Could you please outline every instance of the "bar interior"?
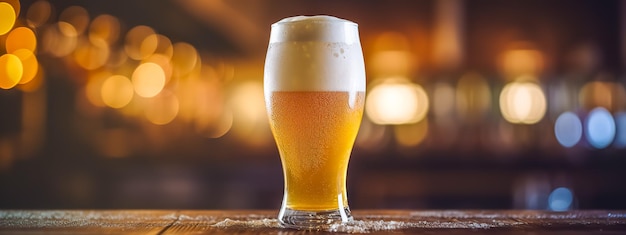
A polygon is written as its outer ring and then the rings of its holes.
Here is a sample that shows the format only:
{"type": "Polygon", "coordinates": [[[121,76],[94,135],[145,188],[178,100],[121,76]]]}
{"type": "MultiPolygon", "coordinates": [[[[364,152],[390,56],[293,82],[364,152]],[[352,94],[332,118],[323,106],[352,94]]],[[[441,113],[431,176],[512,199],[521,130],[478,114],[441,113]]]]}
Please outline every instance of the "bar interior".
{"type": "Polygon", "coordinates": [[[365,113],[349,163],[347,186],[351,209],[525,209],[558,211],[626,209],[626,2],[616,0],[594,1],[590,0],[514,1],[478,0],[313,1],[183,0],[154,1],[0,0],[0,209],[198,209],[219,210],[252,209],[278,210],[283,196],[283,175],[279,155],[270,129],[264,101],[263,68],[271,24],[287,16],[327,14],[358,22],[366,69],[367,81],[365,113]]]}

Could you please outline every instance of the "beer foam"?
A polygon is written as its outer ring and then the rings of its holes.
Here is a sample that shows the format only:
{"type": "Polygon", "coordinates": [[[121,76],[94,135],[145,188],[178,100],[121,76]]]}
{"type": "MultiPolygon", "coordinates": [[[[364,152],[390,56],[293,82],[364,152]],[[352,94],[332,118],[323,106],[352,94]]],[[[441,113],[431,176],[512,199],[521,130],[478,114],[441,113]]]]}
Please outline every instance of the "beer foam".
{"type": "Polygon", "coordinates": [[[295,16],[278,21],[272,25],[269,46],[265,63],[264,84],[266,94],[275,91],[337,91],[354,92],[365,91],[365,76],[363,56],[359,40],[358,25],[350,21],[330,16],[295,16]]]}

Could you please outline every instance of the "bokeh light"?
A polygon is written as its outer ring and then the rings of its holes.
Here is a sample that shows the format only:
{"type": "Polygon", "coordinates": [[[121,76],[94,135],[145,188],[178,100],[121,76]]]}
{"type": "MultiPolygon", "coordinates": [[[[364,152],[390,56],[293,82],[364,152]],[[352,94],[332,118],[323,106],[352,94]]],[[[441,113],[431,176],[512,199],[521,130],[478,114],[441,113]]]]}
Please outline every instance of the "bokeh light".
{"type": "Polygon", "coordinates": [[[89,70],[94,70],[99,68],[103,66],[107,61],[110,55],[110,51],[109,46],[103,39],[95,38],[91,40],[82,40],[77,46],[75,50],[73,55],[75,62],[83,68],[89,70]]]}
{"type": "Polygon", "coordinates": [[[47,22],[52,12],[52,8],[51,4],[47,1],[40,0],[33,3],[29,8],[27,12],[26,19],[27,22],[29,26],[35,28],[39,27],[47,22]]]}
{"type": "Polygon", "coordinates": [[[260,147],[268,144],[271,137],[268,123],[269,123],[264,101],[263,85],[260,81],[254,80],[249,80],[238,84],[234,88],[228,101],[231,108],[232,108],[233,122],[231,132],[240,140],[252,146],[260,147]]]}
{"type": "Polygon", "coordinates": [[[0,57],[0,88],[4,89],[8,89],[12,88],[17,85],[21,78],[23,73],[23,69],[21,61],[16,55],[10,54],[5,54],[0,57]]]}
{"type": "Polygon", "coordinates": [[[425,119],[417,123],[405,125],[395,125],[394,128],[395,139],[397,143],[401,146],[406,147],[413,147],[418,145],[424,140],[427,135],[428,131],[428,121],[429,120],[425,119]]]}
{"type": "Polygon", "coordinates": [[[35,35],[33,31],[26,27],[17,27],[11,31],[8,35],[6,39],[6,49],[7,53],[12,53],[19,49],[26,49],[35,52],[37,45],[37,40],[35,35]]]}
{"type": "Polygon", "coordinates": [[[544,117],[546,110],[546,101],[544,93],[539,85],[531,82],[513,82],[506,85],[503,89],[500,95],[500,107],[503,118],[511,123],[532,124],[539,122],[544,117]]]}
{"type": "Polygon", "coordinates": [[[425,91],[420,85],[410,82],[406,79],[400,78],[387,79],[381,83],[373,86],[367,95],[365,111],[367,115],[374,123],[381,124],[408,124],[418,122],[424,118],[428,111],[429,107],[429,102],[425,91]]]}
{"type": "Polygon", "coordinates": [[[440,82],[435,84],[432,93],[432,109],[433,113],[439,120],[448,118],[452,116],[454,110],[455,104],[455,91],[451,84],[440,82]]]}
{"type": "Polygon", "coordinates": [[[175,76],[180,77],[188,74],[197,64],[198,60],[198,54],[194,46],[190,44],[182,42],[173,44],[173,54],[171,59],[173,67],[176,72],[175,76]]]}
{"type": "Polygon", "coordinates": [[[574,198],[573,191],[568,188],[564,187],[560,187],[555,189],[554,189],[550,194],[548,198],[548,206],[550,210],[555,211],[566,211],[572,208],[573,202],[574,202],[574,198]]]}
{"type": "Polygon", "coordinates": [[[23,49],[19,49],[11,53],[16,56],[21,60],[23,72],[19,84],[24,84],[29,82],[37,75],[39,67],[38,61],[36,57],[31,50],[23,49]]]}
{"type": "Polygon", "coordinates": [[[4,2],[0,2],[0,15],[2,15],[2,17],[0,17],[0,35],[3,35],[9,32],[13,27],[15,23],[17,16],[17,15],[13,6],[8,3],[4,2]]]}
{"type": "Polygon", "coordinates": [[[600,149],[606,148],[608,146],[613,142],[616,132],[616,125],[614,120],[611,114],[606,108],[599,107],[592,110],[588,115],[585,124],[585,128],[586,138],[589,144],[595,148],[600,149]]]}
{"type": "Polygon", "coordinates": [[[150,63],[144,63],[138,66],[135,70],[132,75],[132,80],[135,91],[139,96],[148,98],[153,97],[163,90],[165,83],[166,79],[165,74],[162,68],[157,64],[148,62],[150,63]]]}
{"type": "Polygon", "coordinates": [[[502,72],[509,78],[513,78],[517,77],[521,75],[536,75],[542,70],[543,66],[543,57],[542,53],[536,50],[530,49],[512,49],[514,50],[509,50],[503,53],[502,58],[502,72]]]}
{"type": "Polygon", "coordinates": [[[169,38],[163,35],[159,34],[150,34],[143,39],[139,48],[140,53],[143,58],[156,53],[161,54],[167,57],[168,59],[172,57],[173,53],[173,47],[169,38]]]}
{"type": "Polygon", "coordinates": [[[70,24],[65,22],[59,22],[49,27],[44,28],[42,43],[42,50],[54,56],[59,57],[63,57],[68,55],[72,53],[75,49],[77,45],[78,38],[77,37],[77,32],[74,27],[70,24]]]}
{"type": "Polygon", "coordinates": [[[467,73],[461,77],[457,83],[456,100],[457,112],[460,118],[469,121],[482,120],[490,109],[491,103],[491,90],[487,81],[484,77],[476,73],[467,73]]]}
{"type": "Polygon", "coordinates": [[[151,28],[147,26],[143,25],[139,25],[134,27],[128,31],[125,38],[125,42],[124,47],[125,51],[130,58],[137,60],[141,60],[152,54],[154,51],[154,49],[150,50],[146,49],[146,51],[141,51],[141,46],[144,40],[149,36],[155,34],[155,31],[151,28]]]}
{"type": "Polygon", "coordinates": [[[618,148],[625,148],[626,146],[626,112],[620,112],[616,114],[615,113],[616,130],[616,134],[614,142],[614,146],[618,148]]]}
{"type": "Polygon", "coordinates": [[[174,94],[168,90],[164,90],[156,96],[150,99],[146,108],[145,113],[146,118],[152,123],[158,125],[164,125],[169,123],[173,121],[176,117],[179,111],[179,103],[178,99],[175,94],[174,94]]]}
{"type": "Polygon", "coordinates": [[[59,22],[64,22],[70,24],[75,30],[78,36],[84,34],[88,27],[90,22],[90,18],[89,14],[85,8],[78,6],[70,6],[61,12],[59,16],[59,22]]]}
{"type": "Polygon", "coordinates": [[[108,78],[102,83],[101,92],[101,97],[103,102],[108,106],[114,108],[121,108],[125,106],[132,100],[133,96],[133,86],[131,82],[127,77],[120,75],[115,75],[108,78]]]}
{"type": "Polygon", "coordinates": [[[619,84],[613,82],[599,81],[592,81],[587,83],[580,89],[579,96],[579,101],[582,107],[588,110],[590,110],[596,107],[603,107],[610,111],[616,110],[622,108],[626,98],[626,92],[623,86],[619,84]]]}
{"type": "Polygon", "coordinates": [[[105,80],[106,80],[113,75],[108,71],[104,70],[104,71],[93,72],[89,74],[87,83],[85,87],[85,94],[88,101],[93,105],[97,107],[104,107],[106,106],[103,100],[102,91],[102,86],[105,80]]]}
{"type": "Polygon", "coordinates": [[[565,112],[560,115],[557,119],[554,126],[554,130],[557,141],[564,147],[571,147],[577,144],[581,140],[583,130],[582,123],[579,117],[575,114],[571,112],[565,112]]]}
{"type": "Polygon", "coordinates": [[[120,24],[119,20],[115,17],[107,14],[103,14],[98,16],[94,18],[90,25],[89,30],[89,39],[93,41],[94,40],[102,40],[108,45],[115,43],[118,39],[120,31],[120,24]]]}

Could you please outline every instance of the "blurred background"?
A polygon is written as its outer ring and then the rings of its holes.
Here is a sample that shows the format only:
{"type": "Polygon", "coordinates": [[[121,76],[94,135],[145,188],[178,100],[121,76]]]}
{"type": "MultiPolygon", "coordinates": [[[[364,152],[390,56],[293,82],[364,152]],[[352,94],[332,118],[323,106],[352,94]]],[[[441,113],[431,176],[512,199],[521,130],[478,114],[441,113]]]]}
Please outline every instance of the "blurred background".
{"type": "Polygon", "coordinates": [[[328,14],[358,22],[367,70],[366,113],[352,154],[348,175],[348,195],[352,209],[542,209],[558,211],[576,209],[626,209],[626,2],[615,0],[498,1],[494,0],[299,1],[281,0],[256,1],[248,0],[90,1],[0,0],[0,209],[89,209],[278,209],[282,200],[283,180],[279,156],[269,128],[263,100],[263,67],[271,23],[292,15],[328,14]]]}

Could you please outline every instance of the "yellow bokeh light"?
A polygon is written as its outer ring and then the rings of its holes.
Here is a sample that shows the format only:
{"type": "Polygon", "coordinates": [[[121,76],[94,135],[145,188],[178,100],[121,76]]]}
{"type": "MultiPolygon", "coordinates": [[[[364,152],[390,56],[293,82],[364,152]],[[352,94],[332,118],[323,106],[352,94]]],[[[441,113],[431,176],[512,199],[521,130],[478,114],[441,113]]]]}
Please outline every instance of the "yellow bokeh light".
{"type": "Polygon", "coordinates": [[[109,47],[107,43],[103,40],[98,38],[94,38],[93,40],[85,40],[80,43],[75,50],[73,55],[76,63],[82,67],[88,70],[93,70],[102,67],[107,61],[109,57],[110,53],[109,47]]]}
{"type": "Polygon", "coordinates": [[[153,97],[160,93],[163,89],[165,84],[166,78],[163,69],[159,65],[154,63],[148,62],[140,65],[136,68],[132,75],[132,81],[135,91],[139,96],[148,98],[153,97]]]}
{"type": "Polygon", "coordinates": [[[89,74],[87,83],[85,89],[85,94],[88,101],[95,106],[102,107],[106,106],[102,99],[102,85],[106,79],[112,76],[108,70],[102,70],[104,71],[93,72],[89,74]]]}
{"type": "Polygon", "coordinates": [[[178,77],[186,75],[197,65],[198,59],[198,54],[194,46],[187,43],[180,42],[173,45],[173,54],[171,59],[174,69],[175,74],[174,75],[178,77]]]}
{"type": "Polygon", "coordinates": [[[21,5],[20,0],[2,0],[2,2],[6,3],[10,5],[11,5],[14,10],[15,16],[18,17],[20,15],[21,11],[21,5]]]}
{"type": "Polygon", "coordinates": [[[78,6],[70,6],[64,10],[59,16],[59,21],[68,23],[68,24],[72,25],[78,35],[83,34],[86,30],[89,24],[90,18],[89,14],[85,8],[78,6]]]}
{"type": "Polygon", "coordinates": [[[35,28],[40,26],[47,22],[51,14],[52,8],[52,7],[48,1],[36,1],[36,2],[32,4],[29,8],[27,12],[26,20],[29,26],[33,27],[35,28]]]}
{"type": "Polygon", "coordinates": [[[26,49],[35,52],[37,44],[37,40],[33,31],[26,27],[19,27],[12,30],[8,35],[6,39],[6,49],[7,53],[12,53],[19,49],[26,49]]]}
{"type": "Polygon", "coordinates": [[[469,73],[462,76],[457,83],[456,98],[457,111],[460,117],[469,121],[473,121],[482,120],[491,106],[491,90],[487,81],[484,77],[476,73],[469,73]]]}
{"type": "Polygon", "coordinates": [[[23,73],[21,78],[19,82],[19,84],[24,84],[29,82],[37,75],[39,66],[38,61],[35,55],[30,50],[24,49],[19,49],[15,51],[12,54],[16,55],[20,60],[22,64],[23,69],[23,73]]]}
{"type": "Polygon", "coordinates": [[[172,73],[173,69],[169,57],[166,56],[162,54],[156,53],[146,58],[141,62],[146,63],[152,63],[156,64],[160,66],[165,76],[165,83],[166,83],[170,80],[172,73]]]}
{"type": "Polygon", "coordinates": [[[38,67],[37,72],[34,78],[30,81],[27,83],[23,84],[19,84],[18,87],[21,90],[25,92],[33,92],[39,90],[45,82],[44,79],[45,75],[44,68],[42,67],[38,67]]]}
{"type": "Polygon", "coordinates": [[[77,43],[77,33],[75,29],[71,24],[64,22],[59,22],[51,27],[45,27],[43,32],[42,43],[42,50],[52,55],[57,57],[61,57],[66,56],[74,51],[76,47],[77,43]]]}
{"type": "Polygon", "coordinates": [[[578,97],[580,105],[587,110],[591,110],[597,107],[603,107],[610,111],[615,112],[625,108],[626,100],[626,89],[619,83],[607,81],[589,81],[580,89],[578,97]]]}
{"type": "Polygon", "coordinates": [[[539,122],[544,117],[546,110],[546,101],[544,93],[539,85],[529,82],[513,82],[506,85],[503,89],[500,95],[500,107],[503,118],[511,123],[532,124],[539,122]]]}
{"type": "Polygon", "coordinates": [[[150,35],[156,34],[152,28],[144,25],[140,25],[135,27],[128,31],[126,35],[124,49],[128,56],[133,59],[137,60],[141,60],[147,57],[153,53],[155,49],[149,50],[149,52],[142,53],[141,48],[142,42],[150,35]]]}
{"type": "Polygon", "coordinates": [[[179,111],[179,103],[178,99],[175,94],[174,94],[168,90],[164,90],[154,97],[149,100],[149,104],[146,108],[145,113],[147,119],[152,123],[158,125],[164,125],[169,123],[175,119],[179,111]]]}
{"type": "Polygon", "coordinates": [[[10,54],[5,54],[0,57],[0,88],[5,89],[10,89],[17,85],[21,78],[23,73],[23,69],[22,64],[20,60],[16,55],[10,54]]]}
{"type": "Polygon", "coordinates": [[[90,40],[98,40],[100,39],[105,41],[109,45],[110,45],[116,42],[119,36],[120,28],[120,24],[119,20],[115,17],[107,14],[103,14],[96,17],[91,23],[89,30],[89,36],[90,40]]]}
{"type": "Polygon", "coordinates": [[[15,23],[17,17],[15,16],[17,15],[14,8],[8,3],[4,2],[0,2],[0,15],[3,17],[0,17],[0,35],[3,35],[10,31],[13,27],[15,23]]]}
{"type": "Polygon", "coordinates": [[[424,140],[427,135],[428,131],[428,119],[425,119],[417,123],[406,125],[400,125],[394,126],[395,139],[398,144],[404,147],[413,147],[418,145],[424,140]]]}
{"type": "Polygon", "coordinates": [[[506,51],[502,56],[502,60],[501,64],[503,72],[506,75],[510,78],[513,78],[522,75],[536,75],[542,70],[543,66],[543,58],[542,53],[536,50],[526,49],[517,49],[506,51]]]}
{"type": "Polygon", "coordinates": [[[163,35],[159,34],[151,34],[143,38],[145,39],[141,42],[140,49],[140,53],[142,56],[142,58],[148,57],[148,56],[156,53],[161,54],[167,57],[168,59],[172,57],[173,51],[173,47],[169,38],[163,35]]]}
{"type": "Polygon", "coordinates": [[[425,91],[420,85],[410,82],[406,79],[397,78],[395,79],[387,79],[381,83],[376,85],[368,92],[365,110],[367,115],[373,123],[382,124],[408,124],[418,122],[424,118],[428,111],[429,107],[429,101],[425,91]]]}
{"type": "Polygon", "coordinates": [[[125,106],[132,100],[133,96],[133,86],[131,82],[127,77],[120,75],[115,75],[108,78],[102,83],[101,92],[101,97],[103,102],[108,106],[114,108],[121,108],[125,106]]]}
{"type": "Polygon", "coordinates": [[[232,109],[233,118],[234,118],[231,131],[238,139],[252,146],[263,146],[269,143],[271,131],[269,127],[269,122],[265,107],[263,91],[263,85],[260,81],[254,80],[248,80],[237,85],[232,91],[231,96],[229,99],[229,105],[232,109]]]}

